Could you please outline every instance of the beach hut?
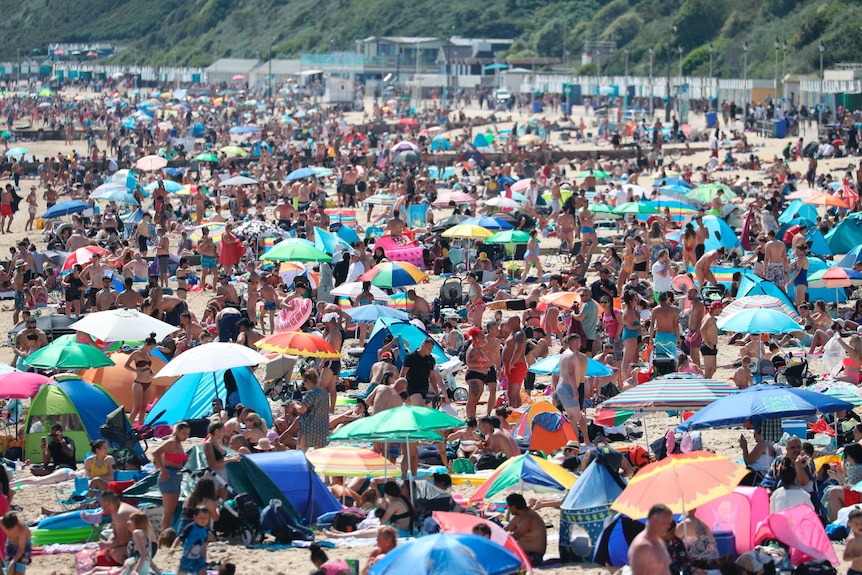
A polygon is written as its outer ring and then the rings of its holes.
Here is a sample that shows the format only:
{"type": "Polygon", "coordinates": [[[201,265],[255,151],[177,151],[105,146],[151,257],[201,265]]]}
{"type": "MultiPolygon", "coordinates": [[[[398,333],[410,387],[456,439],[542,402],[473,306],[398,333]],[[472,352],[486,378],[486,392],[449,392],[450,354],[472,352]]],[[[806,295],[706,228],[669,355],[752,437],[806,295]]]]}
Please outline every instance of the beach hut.
{"type": "Polygon", "coordinates": [[[537,401],[521,417],[514,431],[516,437],[529,440],[529,450],[542,451],[549,454],[562,448],[570,440],[577,441],[577,436],[572,427],[559,410],[550,401],[537,401]]]}
{"type": "Polygon", "coordinates": [[[610,508],[611,504],[622,492],[626,484],[604,464],[594,461],[587,468],[566,496],[561,506],[559,546],[560,557],[564,561],[588,561],[592,556],[594,548],[603,531],[616,514],[610,508]],[[585,542],[578,534],[582,529],[588,535],[589,541],[585,542]]]}
{"type": "MultiPolygon", "coordinates": [[[[77,462],[82,462],[91,442],[101,438],[100,426],[105,424],[107,416],[120,406],[117,401],[101,387],[91,384],[72,374],[60,374],[55,377],[56,383],[50,383],[43,386],[33,399],[25,424],[25,448],[24,459],[38,462],[42,461],[40,446],[42,438],[48,436],[51,425],[58,423],[63,426],[63,434],[75,441],[77,462]]],[[[139,447],[136,452],[146,462],[145,456],[139,447]]],[[[126,418],[126,425],[131,428],[126,418]]]]}
{"type": "Polygon", "coordinates": [[[305,524],[315,523],[318,517],[327,513],[338,511],[343,508],[323,483],[302,451],[279,451],[281,452],[257,453],[249,455],[243,459],[249,459],[264,473],[270,478],[297,512],[305,524]]]}

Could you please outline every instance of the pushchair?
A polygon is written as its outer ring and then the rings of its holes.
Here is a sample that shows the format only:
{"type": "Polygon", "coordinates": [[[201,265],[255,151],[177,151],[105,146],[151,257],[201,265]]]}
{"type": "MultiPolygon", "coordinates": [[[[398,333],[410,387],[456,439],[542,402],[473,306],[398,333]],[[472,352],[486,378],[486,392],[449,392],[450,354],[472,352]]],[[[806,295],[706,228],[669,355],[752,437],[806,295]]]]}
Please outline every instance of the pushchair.
{"type": "Polygon", "coordinates": [[[213,531],[219,534],[222,540],[234,538],[239,538],[243,545],[260,544],[263,540],[265,535],[260,526],[260,510],[249,493],[238,493],[235,497],[224,502],[222,506],[218,521],[213,524],[213,531]]]}
{"type": "Polygon", "coordinates": [[[788,363],[782,366],[780,362],[773,361],[776,365],[776,381],[780,383],[785,383],[793,387],[798,387],[810,385],[815,382],[816,377],[810,373],[808,361],[804,358],[795,358],[791,357],[788,363]]]}
{"type": "MultiPolygon", "coordinates": [[[[117,451],[115,455],[115,459],[125,459],[135,454],[141,460],[142,465],[149,462],[145,455],[148,448],[146,439],[153,437],[153,428],[150,424],[137,428],[129,424],[123,406],[120,406],[107,415],[105,424],[100,426],[100,433],[111,445],[116,447],[117,451]],[[143,443],[140,454],[136,450],[142,441],[143,443]]],[[[157,421],[164,415],[165,409],[151,420],[157,421]]]]}
{"type": "Polygon", "coordinates": [[[435,320],[439,319],[441,310],[447,308],[457,309],[463,305],[464,301],[462,282],[462,278],[456,276],[452,276],[444,281],[440,289],[439,296],[434,300],[433,307],[434,316],[435,320]]]}
{"type": "Polygon", "coordinates": [[[265,363],[264,382],[264,392],[267,397],[276,402],[284,402],[291,399],[296,399],[296,393],[300,388],[294,382],[294,371],[297,366],[297,358],[281,355],[265,363]]]}

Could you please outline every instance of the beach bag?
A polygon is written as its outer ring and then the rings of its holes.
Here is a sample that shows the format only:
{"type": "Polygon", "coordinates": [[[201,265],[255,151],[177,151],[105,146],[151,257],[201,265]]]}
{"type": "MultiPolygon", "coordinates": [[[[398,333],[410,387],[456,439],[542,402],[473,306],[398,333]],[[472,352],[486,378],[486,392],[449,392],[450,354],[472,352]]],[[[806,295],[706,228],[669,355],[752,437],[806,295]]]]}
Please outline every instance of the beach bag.
{"type": "Polygon", "coordinates": [[[838,575],[836,570],[829,561],[823,560],[821,561],[811,561],[803,563],[797,566],[792,572],[793,575],[838,575]]]}
{"type": "Polygon", "coordinates": [[[504,453],[486,453],[476,462],[475,469],[478,470],[493,470],[498,468],[507,459],[504,453]]]}

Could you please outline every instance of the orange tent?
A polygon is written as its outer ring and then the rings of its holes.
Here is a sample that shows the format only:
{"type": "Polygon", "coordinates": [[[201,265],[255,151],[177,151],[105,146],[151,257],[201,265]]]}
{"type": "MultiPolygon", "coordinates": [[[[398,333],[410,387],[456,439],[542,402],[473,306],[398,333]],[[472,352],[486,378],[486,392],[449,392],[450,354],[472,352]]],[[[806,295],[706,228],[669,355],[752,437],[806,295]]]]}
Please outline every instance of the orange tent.
{"type": "MultiPolygon", "coordinates": [[[[126,411],[130,411],[132,407],[132,386],[135,376],[135,372],[124,367],[129,355],[121,352],[110,353],[110,358],[114,361],[115,365],[102,368],[86,370],[82,375],[82,380],[102,386],[119,403],[123,405],[126,411]]],[[[154,380],[154,385],[149,389],[148,398],[150,403],[161,397],[172,384],[176,381],[177,377],[159,377],[154,380]]],[[[159,359],[152,356],[152,369],[156,374],[165,364],[159,359]]]]}
{"type": "Polygon", "coordinates": [[[530,439],[529,450],[539,450],[549,454],[560,449],[570,440],[578,439],[572,427],[562,413],[550,401],[536,401],[521,418],[513,431],[516,436],[530,439]]]}

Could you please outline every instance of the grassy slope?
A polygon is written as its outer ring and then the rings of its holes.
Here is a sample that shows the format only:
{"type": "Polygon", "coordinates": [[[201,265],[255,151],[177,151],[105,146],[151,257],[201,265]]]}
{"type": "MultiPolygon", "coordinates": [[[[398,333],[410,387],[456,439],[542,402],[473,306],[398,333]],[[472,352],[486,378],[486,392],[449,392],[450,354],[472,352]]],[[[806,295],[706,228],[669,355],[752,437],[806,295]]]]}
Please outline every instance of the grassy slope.
{"type": "MultiPolygon", "coordinates": [[[[139,61],[155,65],[173,64],[208,65],[217,57],[266,57],[272,44],[283,58],[304,51],[353,50],[354,40],[371,35],[418,35],[516,38],[514,53],[562,56],[564,45],[572,62],[579,62],[584,40],[616,40],[620,50],[603,64],[603,72],[622,73],[624,65],[623,47],[629,48],[629,69],[632,74],[647,74],[649,47],[655,49],[655,70],[663,70],[668,48],[677,67],[676,46],[683,46],[685,73],[705,73],[708,69],[708,44],[713,43],[715,74],[725,76],[742,76],[744,41],[749,44],[749,76],[773,77],[776,37],[788,42],[787,72],[811,72],[819,68],[818,42],[826,43],[825,64],[857,60],[855,47],[862,41],[854,0],[497,0],[490,2],[475,0],[79,0],[0,0],[4,20],[0,26],[0,58],[13,60],[19,48],[24,54],[37,47],[43,50],[49,42],[110,41],[137,49],[139,61]],[[680,32],[673,38],[669,30],[676,24],[680,32]]],[[[120,63],[133,63],[136,54],[132,49],[113,58],[120,63]]]]}

